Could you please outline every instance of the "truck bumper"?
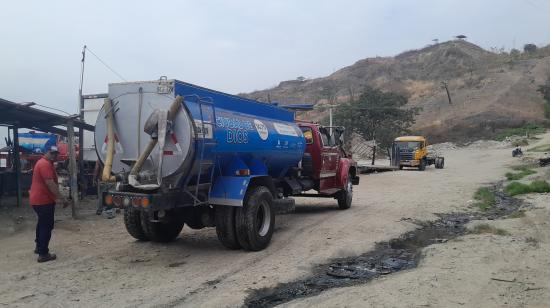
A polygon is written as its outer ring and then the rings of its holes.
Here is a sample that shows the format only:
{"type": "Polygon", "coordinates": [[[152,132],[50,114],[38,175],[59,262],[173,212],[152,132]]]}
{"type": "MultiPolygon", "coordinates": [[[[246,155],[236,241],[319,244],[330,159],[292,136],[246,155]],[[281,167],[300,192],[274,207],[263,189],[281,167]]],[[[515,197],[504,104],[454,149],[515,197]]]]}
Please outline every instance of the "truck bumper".
{"type": "Polygon", "coordinates": [[[108,209],[114,208],[118,208],[122,209],[131,207],[138,210],[147,211],[169,210],[175,208],[180,202],[179,198],[180,194],[178,193],[147,194],[139,193],[122,192],[110,191],[106,191],[102,193],[102,203],[104,207],[108,209]]]}
{"type": "Polygon", "coordinates": [[[404,166],[411,167],[419,166],[420,164],[420,160],[404,160],[400,161],[400,166],[404,166]]]}

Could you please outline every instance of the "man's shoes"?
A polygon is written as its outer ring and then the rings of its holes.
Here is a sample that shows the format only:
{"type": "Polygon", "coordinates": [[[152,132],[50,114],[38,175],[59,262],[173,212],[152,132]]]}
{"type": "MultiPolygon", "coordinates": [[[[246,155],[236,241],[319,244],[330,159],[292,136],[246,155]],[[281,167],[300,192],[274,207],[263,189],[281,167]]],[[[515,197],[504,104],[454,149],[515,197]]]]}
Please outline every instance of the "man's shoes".
{"type": "Polygon", "coordinates": [[[51,261],[56,259],[56,256],[57,255],[48,253],[47,255],[40,255],[37,260],[40,263],[51,261]]]}

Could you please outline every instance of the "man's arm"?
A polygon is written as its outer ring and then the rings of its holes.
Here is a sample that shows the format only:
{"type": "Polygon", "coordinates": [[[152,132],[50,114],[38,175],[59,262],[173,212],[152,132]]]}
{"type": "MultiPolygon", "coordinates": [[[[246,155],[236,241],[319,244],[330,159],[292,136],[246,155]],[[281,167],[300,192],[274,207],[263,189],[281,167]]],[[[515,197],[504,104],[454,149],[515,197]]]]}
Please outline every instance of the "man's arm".
{"type": "Polygon", "coordinates": [[[56,200],[60,200],[63,205],[65,206],[67,202],[67,201],[61,194],[58,188],[58,186],[54,181],[53,179],[45,179],[45,183],[48,189],[51,193],[55,195],[56,199],[56,200]]]}

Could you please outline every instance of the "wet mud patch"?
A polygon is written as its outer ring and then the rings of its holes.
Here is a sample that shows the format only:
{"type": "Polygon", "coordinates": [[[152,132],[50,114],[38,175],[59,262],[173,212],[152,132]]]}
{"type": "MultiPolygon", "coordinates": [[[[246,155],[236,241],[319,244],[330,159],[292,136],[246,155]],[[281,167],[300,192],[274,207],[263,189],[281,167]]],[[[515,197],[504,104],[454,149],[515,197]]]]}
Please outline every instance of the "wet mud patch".
{"type": "Polygon", "coordinates": [[[367,283],[374,278],[417,267],[421,258],[421,250],[429,245],[442,243],[463,235],[467,232],[466,225],[473,220],[494,219],[505,217],[518,211],[523,205],[521,200],[510,197],[502,193],[502,184],[491,187],[496,199],[496,204],[491,208],[483,212],[455,213],[437,215],[439,219],[429,222],[415,221],[419,228],[404,234],[398,238],[376,244],[375,249],[359,256],[344,258],[333,259],[329,263],[316,266],[310,276],[296,281],[280,284],[272,288],[266,288],[253,291],[244,303],[244,307],[271,307],[292,301],[299,298],[314,296],[328,289],[352,286],[367,283]]]}

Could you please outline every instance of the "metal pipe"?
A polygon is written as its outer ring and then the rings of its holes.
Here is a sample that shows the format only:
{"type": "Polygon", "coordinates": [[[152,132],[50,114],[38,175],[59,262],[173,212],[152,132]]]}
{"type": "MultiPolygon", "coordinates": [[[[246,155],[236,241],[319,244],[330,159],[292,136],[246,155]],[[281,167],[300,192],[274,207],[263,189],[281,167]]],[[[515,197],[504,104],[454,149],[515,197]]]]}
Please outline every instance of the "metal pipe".
{"type": "Polygon", "coordinates": [[[141,154],[132,168],[130,174],[132,176],[137,176],[137,175],[141,169],[146,160],[149,156],[154,148],[158,142],[158,138],[155,138],[150,140],[145,149],[141,154]]]}
{"type": "Polygon", "coordinates": [[[139,97],[138,114],[137,133],[137,145],[138,157],[140,156],[141,152],[141,134],[142,130],[141,125],[142,109],[143,105],[143,89],[141,86],[139,89],[139,97]]]}
{"type": "Polygon", "coordinates": [[[115,182],[116,180],[115,176],[111,175],[113,161],[114,155],[115,144],[114,131],[114,117],[112,107],[112,101],[107,97],[104,101],[104,107],[107,112],[107,152],[104,166],[102,174],[102,181],[109,182],[115,182]]]}

